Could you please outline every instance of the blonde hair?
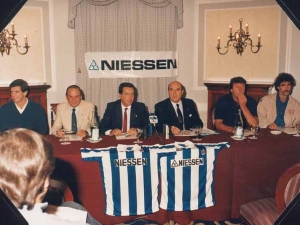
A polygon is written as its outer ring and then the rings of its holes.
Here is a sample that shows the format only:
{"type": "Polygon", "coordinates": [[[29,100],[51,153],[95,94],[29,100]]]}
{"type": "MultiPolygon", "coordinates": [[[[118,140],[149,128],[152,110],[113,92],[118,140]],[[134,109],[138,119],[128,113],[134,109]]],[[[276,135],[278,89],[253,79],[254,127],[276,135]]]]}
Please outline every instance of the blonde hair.
{"type": "Polygon", "coordinates": [[[52,144],[45,138],[36,132],[22,128],[16,128],[8,131],[4,133],[0,134],[0,187],[14,204],[17,208],[21,208],[25,205],[27,205],[29,210],[34,206],[35,200],[38,195],[45,194],[44,185],[46,177],[50,176],[54,169],[55,161],[52,144]]]}

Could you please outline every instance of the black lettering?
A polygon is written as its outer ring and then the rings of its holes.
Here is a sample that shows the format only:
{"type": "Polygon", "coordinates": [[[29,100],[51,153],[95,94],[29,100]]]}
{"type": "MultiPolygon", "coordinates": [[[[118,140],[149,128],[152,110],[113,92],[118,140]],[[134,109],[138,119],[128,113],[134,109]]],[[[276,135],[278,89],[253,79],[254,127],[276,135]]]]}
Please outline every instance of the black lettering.
{"type": "Polygon", "coordinates": [[[156,62],[156,66],[158,70],[162,69],[166,69],[166,60],[157,60],[156,62]]]}
{"type": "Polygon", "coordinates": [[[121,70],[131,70],[131,61],[129,60],[121,60],[121,70]]]}
{"type": "Polygon", "coordinates": [[[141,60],[134,60],[132,64],[133,67],[131,68],[134,70],[143,70],[144,66],[143,68],[143,61],[141,60]]]}
{"type": "Polygon", "coordinates": [[[144,62],[144,66],[145,70],[154,70],[155,68],[155,60],[145,60],[144,62]]]}
{"type": "Polygon", "coordinates": [[[110,70],[115,70],[115,61],[112,60],[111,62],[111,66],[108,62],[109,61],[103,60],[101,62],[101,70],[105,70],[105,66],[110,70]]]}
{"type": "Polygon", "coordinates": [[[167,69],[170,69],[172,64],[173,69],[174,68],[175,69],[177,69],[177,60],[176,59],[172,60],[173,59],[167,59],[167,69]]]}

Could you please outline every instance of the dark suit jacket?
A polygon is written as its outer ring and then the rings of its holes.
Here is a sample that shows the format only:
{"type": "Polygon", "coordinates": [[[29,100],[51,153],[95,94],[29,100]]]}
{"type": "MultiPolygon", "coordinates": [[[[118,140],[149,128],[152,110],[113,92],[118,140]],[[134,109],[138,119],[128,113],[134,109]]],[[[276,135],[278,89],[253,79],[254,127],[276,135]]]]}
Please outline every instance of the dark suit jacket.
{"type": "MultiPolygon", "coordinates": [[[[114,129],[118,128],[118,129],[122,130],[122,115],[121,100],[116,100],[118,101],[108,103],[103,118],[100,123],[100,131],[103,135],[107,130],[114,129]]],[[[130,128],[144,128],[148,125],[149,121],[149,116],[146,108],[144,103],[134,102],[133,102],[131,106],[130,123],[130,128]]]]}
{"type": "MultiPolygon", "coordinates": [[[[158,119],[157,129],[161,132],[163,129],[163,124],[168,124],[169,126],[173,126],[180,127],[179,125],[178,118],[175,111],[173,106],[169,98],[166,99],[160,102],[155,105],[155,114],[157,115],[158,119]]],[[[193,100],[184,98],[185,99],[181,99],[183,108],[183,112],[185,129],[189,129],[197,125],[203,126],[203,123],[200,118],[194,101],[193,100]]]]}

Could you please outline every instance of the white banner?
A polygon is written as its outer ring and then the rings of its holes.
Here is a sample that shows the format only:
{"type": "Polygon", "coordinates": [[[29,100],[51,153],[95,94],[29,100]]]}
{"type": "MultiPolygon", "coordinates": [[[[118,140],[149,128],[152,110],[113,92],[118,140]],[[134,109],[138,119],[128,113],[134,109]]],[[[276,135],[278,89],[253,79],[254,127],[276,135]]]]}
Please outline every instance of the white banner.
{"type": "Polygon", "coordinates": [[[150,51],[148,52],[144,51],[142,52],[134,51],[131,52],[87,52],[85,55],[85,61],[88,72],[89,78],[135,78],[158,77],[172,77],[178,75],[178,51],[150,51]]]}

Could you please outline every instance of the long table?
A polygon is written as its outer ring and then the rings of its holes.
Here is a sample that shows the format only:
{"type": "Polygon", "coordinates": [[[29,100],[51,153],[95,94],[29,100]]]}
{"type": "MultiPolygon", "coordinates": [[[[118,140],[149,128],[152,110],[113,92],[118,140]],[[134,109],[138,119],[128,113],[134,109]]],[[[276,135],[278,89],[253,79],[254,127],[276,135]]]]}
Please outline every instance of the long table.
{"type": "MultiPolygon", "coordinates": [[[[182,225],[186,225],[191,221],[198,219],[209,220],[224,220],[238,217],[241,204],[263,198],[274,196],[277,182],[281,174],[290,166],[300,161],[300,148],[299,144],[300,138],[288,134],[272,135],[268,129],[261,129],[257,140],[252,140],[248,139],[241,141],[236,141],[230,138],[231,134],[227,133],[223,133],[219,135],[212,135],[204,137],[200,143],[215,143],[228,141],[230,144],[230,148],[222,150],[217,157],[215,173],[215,193],[216,205],[208,208],[185,212],[172,212],[161,209],[155,213],[143,216],[127,216],[117,217],[104,215],[105,199],[101,177],[99,164],[96,162],[83,162],[81,158],[80,151],[80,147],[91,148],[100,148],[112,146],[119,144],[133,144],[133,140],[126,140],[118,141],[113,137],[105,136],[101,142],[95,143],[90,143],[86,141],[81,141],[73,142],[69,145],[61,145],[59,139],[53,136],[47,136],[54,146],[56,159],[56,167],[53,176],[63,179],[71,188],[74,194],[75,200],[83,204],[90,213],[97,219],[104,224],[113,224],[125,222],[138,217],[156,221],[162,223],[172,220],[182,225]]],[[[159,140],[157,137],[153,136],[145,140],[143,144],[147,145],[158,144],[159,140]]],[[[177,137],[177,141],[191,140],[191,137],[177,137]]],[[[175,142],[170,136],[170,140],[165,140],[165,144],[175,142]]]]}

